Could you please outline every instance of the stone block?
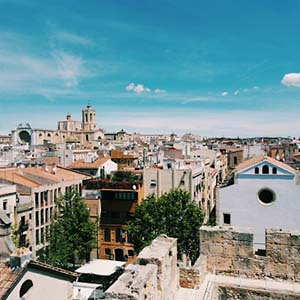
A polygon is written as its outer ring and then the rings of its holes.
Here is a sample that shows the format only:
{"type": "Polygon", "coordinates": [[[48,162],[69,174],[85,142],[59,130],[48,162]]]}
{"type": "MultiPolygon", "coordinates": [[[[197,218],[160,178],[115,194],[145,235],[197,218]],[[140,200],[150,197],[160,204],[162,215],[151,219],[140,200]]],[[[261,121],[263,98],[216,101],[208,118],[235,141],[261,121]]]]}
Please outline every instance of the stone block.
{"type": "Polygon", "coordinates": [[[219,243],[210,243],[209,246],[209,254],[213,256],[223,256],[223,253],[224,245],[219,243]]]}
{"type": "Polygon", "coordinates": [[[298,246],[300,249],[300,236],[298,235],[293,235],[293,234],[289,237],[288,242],[290,246],[298,246]]]}

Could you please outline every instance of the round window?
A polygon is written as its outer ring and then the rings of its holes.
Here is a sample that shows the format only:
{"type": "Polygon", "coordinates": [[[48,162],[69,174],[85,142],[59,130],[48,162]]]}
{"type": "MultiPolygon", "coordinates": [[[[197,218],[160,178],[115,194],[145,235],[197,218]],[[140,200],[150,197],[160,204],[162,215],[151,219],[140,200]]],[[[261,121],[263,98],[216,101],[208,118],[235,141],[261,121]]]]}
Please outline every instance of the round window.
{"type": "Polygon", "coordinates": [[[258,193],[258,199],[264,204],[270,204],[274,202],[276,197],[275,192],[270,189],[266,188],[262,188],[258,193]]]}

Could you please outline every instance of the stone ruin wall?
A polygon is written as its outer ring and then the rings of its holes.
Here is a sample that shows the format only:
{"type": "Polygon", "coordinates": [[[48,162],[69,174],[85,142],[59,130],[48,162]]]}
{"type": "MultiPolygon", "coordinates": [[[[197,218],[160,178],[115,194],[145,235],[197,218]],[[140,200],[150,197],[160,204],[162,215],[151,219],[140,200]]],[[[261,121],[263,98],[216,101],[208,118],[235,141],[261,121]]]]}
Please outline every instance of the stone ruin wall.
{"type": "Polygon", "coordinates": [[[203,281],[206,273],[206,257],[204,256],[200,256],[192,267],[180,267],[179,270],[179,281],[180,287],[185,288],[189,288],[191,289],[198,288],[203,281]]]}
{"type": "Polygon", "coordinates": [[[135,265],[131,264],[127,266],[124,273],[119,278],[105,293],[105,299],[142,300],[174,300],[178,289],[179,275],[177,265],[177,239],[161,235],[152,242],[150,246],[144,248],[138,256],[135,265]]]}
{"type": "Polygon", "coordinates": [[[283,231],[272,229],[266,230],[266,256],[259,256],[254,254],[253,245],[253,233],[244,229],[228,227],[221,227],[217,226],[213,227],[204,226],[200,228],[200,255],[207,257],[207,271],[211,273],[215,271],[218,274],[222,274],[234,276],[242,275],[254,278],[262,278],[267,277],[294,281],[300,283],[300,232],[283,231]]]}
{"type": "Polygon", "coordinates": [[[218,289],[218,300],[242,300],[240,299],[247,300],[299,300],[299,293],[298,295],[294,294],[283,293],[279,293],[267,291],[258,290],[244,289],[240,288],[224,287],[220,286],[218,289]]]}

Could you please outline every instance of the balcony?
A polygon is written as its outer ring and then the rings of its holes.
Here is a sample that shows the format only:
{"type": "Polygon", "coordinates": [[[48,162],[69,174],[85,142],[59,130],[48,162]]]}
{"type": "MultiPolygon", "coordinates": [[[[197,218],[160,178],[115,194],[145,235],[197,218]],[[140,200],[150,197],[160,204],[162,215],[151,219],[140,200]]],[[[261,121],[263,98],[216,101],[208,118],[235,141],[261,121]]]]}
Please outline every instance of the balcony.
{"type": "Polygon", "coordinates": [[[108,189],[115,190],[125,190],[140,189],[142,186],[142,181],[129,182],[125,181],[114,181],[102,179],[98,179],[100,180],[88,180],[84,182],[84,185],[86,189],[95,189],[100,190],[105,189],[110,190],[108,189]]]}

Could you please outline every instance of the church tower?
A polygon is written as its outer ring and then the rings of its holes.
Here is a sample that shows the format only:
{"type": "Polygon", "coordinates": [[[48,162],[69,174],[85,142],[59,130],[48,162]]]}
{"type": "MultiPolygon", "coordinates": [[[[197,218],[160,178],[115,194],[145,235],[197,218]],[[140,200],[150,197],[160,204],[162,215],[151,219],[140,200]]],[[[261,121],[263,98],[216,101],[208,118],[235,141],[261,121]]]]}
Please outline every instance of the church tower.
{"type": "Polygon", "coordinates": [[[82,110],[82,127],[83,131],[94,131],[96,128],[96,110],[93,108],[88,103],[87,107],[82,110]]]}

